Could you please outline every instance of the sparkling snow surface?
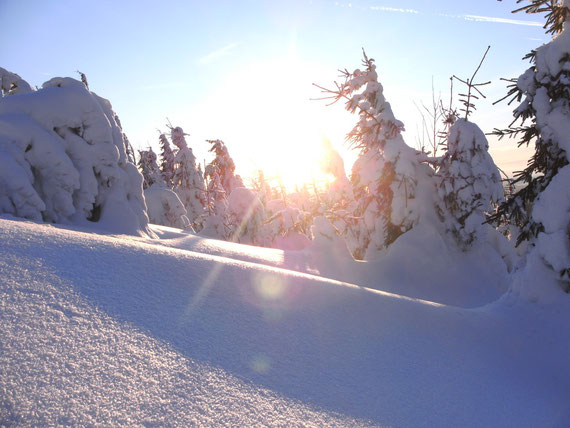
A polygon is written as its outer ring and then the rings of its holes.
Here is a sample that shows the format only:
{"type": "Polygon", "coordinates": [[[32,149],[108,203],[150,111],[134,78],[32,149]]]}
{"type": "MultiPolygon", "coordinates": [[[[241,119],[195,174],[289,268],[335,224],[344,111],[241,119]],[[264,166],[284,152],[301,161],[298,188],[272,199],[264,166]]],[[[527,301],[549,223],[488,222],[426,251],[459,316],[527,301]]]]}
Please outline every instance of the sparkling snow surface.
{"type": "MultiPolygon", "coordinates": [[[[106,236],[32,222],[14,221],[5,216],[0,222],[0,426],[58,425],[221,426],[275,425],[280,426],[512,427],[567,426],[570,416],[570,335],[568,295],[561,294],[557,304],[529,303],[512,292],[483,307],[466,309],[373,290],[286,269],[288,253],[195,239],[193,248],[171,228],[155,229],[161,240],[106,236]],[[216,248],[217,256],[199,250],[216,248]]],[[[479,274],[475,269],[467,274],[471,280],[479,274]]],[[[397,290],[395,284],[386,284],[386,289],[397,290]]]]}

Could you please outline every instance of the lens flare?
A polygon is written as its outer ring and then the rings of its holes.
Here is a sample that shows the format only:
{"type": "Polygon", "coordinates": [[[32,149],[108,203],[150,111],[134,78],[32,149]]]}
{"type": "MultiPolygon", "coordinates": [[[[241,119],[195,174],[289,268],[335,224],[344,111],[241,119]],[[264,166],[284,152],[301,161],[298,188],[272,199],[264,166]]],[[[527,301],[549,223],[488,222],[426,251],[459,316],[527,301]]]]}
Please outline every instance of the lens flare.
{"type": "Polygon", "coordinates": [[[259,374],[265,374],[269,372],[271,367],[271,361],[269,357],[265,355],[261,354],[253,357],[253,358],[250,364],[250,368],[255,372],[259,374]]]}
{"type": "Polygon", "coordinates": [[[254,283],[255,291],[258,297],[265,301],[271,302],[276,301],[282,298],[285,292],[285,286],[281,277],[274,275],[263,274],[258,277],[256,282],[254,283]]]}

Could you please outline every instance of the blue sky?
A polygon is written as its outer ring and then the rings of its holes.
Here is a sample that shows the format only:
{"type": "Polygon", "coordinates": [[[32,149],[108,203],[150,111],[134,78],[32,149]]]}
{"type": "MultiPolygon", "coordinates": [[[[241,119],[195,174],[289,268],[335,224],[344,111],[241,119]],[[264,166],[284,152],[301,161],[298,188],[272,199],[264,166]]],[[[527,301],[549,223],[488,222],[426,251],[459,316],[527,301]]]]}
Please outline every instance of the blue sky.
{"type": "MultiPolygon", "coordinates": [[[[125,131],[136,148],[157,147],[158,129],[166,130],[166,118],[185,129],[198,159],[208,158],[205,138],[223,138],[243,175],[262,167],[270,175],[278,170],[283,174],[292,169],[298,174],[318,157],[321,135],[327,136],[349,163],[354,159],[342,139],[356,120],[339,105],[327,107],[321,102],[308,100],[320,95],[311,82],[331,86],[339,68],[354,69],[360,65],[362,47],[377,61],[380,79],[395,113],[406,125],[405,141],[415,146],[420,117],[414,104],[429,103],[433,78],[435,89],[447,100],[450,75],[466,77],[473,72],[488,44],[492,46],[479,78],[494,82],[485,89],[489,99],[481,101],[472,119],[486,131],[509,124],[511,106],[490,104],[504,93],[505,84],[498,78],[519,76],[528,66],[520,58],[547,40],[540,17],[509,13],[516,7],[516,0],[453,1],[449,0],[300,1],[205,1],[0,0],[1,65],[37,86],[54,76],[76,76],[76,69],[86,73],[92,90],[110,100],[122,121],[125,131]]],[[[520,150],[513,151],[514,144],[490,139],[491,151],[499,165],[509,171],[524,167],[527,154],[520,150]]]]}

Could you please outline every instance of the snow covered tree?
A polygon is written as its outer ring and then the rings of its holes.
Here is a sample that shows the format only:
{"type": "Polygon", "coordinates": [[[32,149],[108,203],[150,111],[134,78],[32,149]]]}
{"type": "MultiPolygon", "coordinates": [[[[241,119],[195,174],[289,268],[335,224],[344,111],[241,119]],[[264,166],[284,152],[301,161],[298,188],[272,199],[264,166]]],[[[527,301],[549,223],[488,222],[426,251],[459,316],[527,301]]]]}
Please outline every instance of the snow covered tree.
{"type": "MultiPolygon", "coordinates": [[[[82,223],[88,220],[98,223],[102,228],[117,233],[152,234],[147,227],[148,220],[142,189],[142,177],[135,166],[127,158],[123,135],[115,120],[115,115],[109,102],[90,91],[79,81],[69,78],[54,78],[43,84],[42,89],[34,91],[20,79],[7,86],[9,95],[0,99],[0,212],[37,220],[59,223],[82,223]]],[[[6,73],[3,72],[2,83],[4,88],[6,73]]],[[[14,80],[13,75],[9,74],[9,80],[14,80]]]]}
{"type": "Polygon", "coordinates": [[[216,140],[205,140],[213,146],[208,151],[215,154],[215,158],[210,163],[211,167],[216,167],[220,177],[222,186],[228,195],[236,188],[241,187],[245,187],[240,177],[235,175],[235,165],[233,160],[230,156],[227,148],[223,141],[218,139],[216,140]]]}
{"type": "Polygon", "coordinates": [[[536,248],[545,263],[558,273],[565,282],[568,291],[570,280],[570,219],[568,185],[570,181],[570,61],[570,0],[532,0],[526,5],[516,10],[528,13],[546,13],[546,30],[554,35],[552,41],[531,52],[524,58],[531,61],[531,67],[517,79],[513,79],[506,97],[521,104],[514,110],[514,121],[508,129],[494,131],[501,138],[506,136],[519,138],[518,146],[534,144],[535,150],[525,169],[515,175],[514,186],[520,188],[507,201],[500,205],[492,220],[498,223],[503,221],[516,224],[520,229],[517,245],[524,241],[528,242],[531,250],[536,248]]]}
{"type": "Polygon", "coordinates": [[[242,187],[237,187],[231,194],[229,198],[228,210],[232,241],[242,243],[260,246],[265,246],[271,243],[271,239],[264,225],[265,219],[265,211],[261,202],[252,190],[242,187]]]}
{"type": "Polygon", "coordinates": [[[270,200],[272,199],[272,191],[271,187],[265,177],[263,170],[260,169],[255,172],[255,174],[251,180],[251,185],[252,189],[256,192],[261,201],[265,205],[270,200]]]}
{"type": "Polygon", "coordinates": [[[160,169],[164,180],[168,187],[172,187],[173,183],[174,171],[174,163],[175,155],[165,134],[161,133],[159,137],[160,144],[161,150],[161,160],[160,169]]]}
{"type": "MultiPolygon", "coordinates": [[[[121,122],[117,114],[115,112],[114,118],[117,125],[120,129],[125,143],[125,148],[128,160],[132,163],[136,165],[135,153],[133,148],[129,140],[123,130],[121,122]]],[[[86,87],[88,89],[87,79],[83,73],[80,73],[82,77],[82,82],[86,87]]]]}
{"type": "Polygon", "coordinates": [[[24,80],[18,75],[10,72],[0,67],[0,93],[2,96],[25,93],[32,92],[33,90],[31,86],[24,80]]]}
{"type": "Polygon", "coordinates": [[[345,80],[342,84],[336,84],[337,90],[330,90],[319,87],[335,101],[346,99],[346,110],[359,115],[359,121],[349,134],[347,138],[355,149],[361,151],[355,165],[352,178],[358,205],[355,214],[362,219],[358,226],[358,247],[355,251],[355,257],[363,258],[367,251],[380,250],[394,241],[397,237],[411,228],[419,220],[419,210],[416,201],[416,188],[418,181],[418,170],[426,167],[419,163],[417,151],[406,145],[401,134],[404,128],[404,124],[395,118],[390,105],[383,96],[383,86],[379,83],[374,60],[364,55],[363,64],[364,70],[357,69],[350,73],[346,69],[343,73],[345,80]]]}
{"type": "Polygon", "coordinates": [[[219,239],[228,239],[230,231],[227,208],[228,204],[226,192],[223,188],[217,167],[212,165],[208,165],[205,170],[205,177],[207,182],[206,191],[206,211],[203,223],[204,227],[200,234],[219,239]]]}
{"type": "Polygon", "coordinates": [[[149,150],[139,150],[139,159],[138,166],[143,176],[143,190],[148,188],[158,181],[159,183],[162,179],[157,162],[157,157],[151,147],[149,150]]]}
{"type": "Polygon", "coordinates": [[[188,147],[185,137],[186,135],[180,127],[171,128],[171,137],[172,143],[178,147],[174,160],[174,166],[173,187],[187,210],[187,216],[190,222],[197,232],[201,229],[200,221],[204,213],[204,209],[206,202],[204,180],[196,165],[196,159],[191,148],[188,147]]]}
{"type": "Polygon", "coordinates": [[[344,236],[347,232],[354,219],[353,213],[356,207],[352,186],[346,175],[343,159],[333,147],[328,139],[324,139],[322,143],[325,155],[321,162],[321,169],[327,174],[331,174],[334,178],[332,182],[328,185],[327,192],[321,196],[321,200],[322,212],[327,218],[339,231],[344,236]]]}
{"type": "Polygon", "coordinates": [[[488,152],[489,145],[484,134],[476,124],[467,120],[475,109],[475,100],[485,96],[479,88],[491,82],[476,83],[475,79],[483,63],[490,48],[489,46],[471,77],[466,79],[461,79],[454,75],[452,78],[457,80],[467,86],[465,93],[460,95],[460,101],[463,107],[459,110],[464,112],[464,118],[457,119],[457,113],[452,107],[452,100],[448,110],[443,110],[442,117],[446,118],[444,122],[447,133],[445,139],[446,153],[440,158],[435,158],[438,197],[436,205],[437,213],[445,226],[446,232],[452,235],[462,251],[470,248],[475,241],[483,238],[489,227],[483,224],[495,206],[504,200],[504,193],[499,171],[488,152]]]}
{"type": "Polygon", "coordinates": [[[271,242],[271,247],[287,250],[301,250],[309,246],[311,242],[307,234],[310,224],[307,224],[306,214],[295,207],[289,206],[285,206],[270,217],[267,221],[267,232],[271,242]]]}
{"type": "Polygon", "coordinates": [[[485,229],[483,224],[486,220],[486,214],[493,211],[492,203],[496,204],[503,201],[503,190],[499,172],[488,152],[488,143],[484,134],[477,125],[464,119],[458,119],[450,129],[447,140],[447,151],[439,162],[438,177],[438,192],[440,199],[437,207],[439,216],[444,223],[448,232],[454,237],[461,248],[465,250],[478,238],[483,236],[485,229]]]}
{"type": "Polygon", "coordinates": [[[161,181],[157,181],[144,191],[145,200],[147,205],[147,212],[151,223],[156,224],[183,229],[190,227],[190,223],[186,215],[187,211],[176,193],[167,187],[165,183],[161,181]]]}

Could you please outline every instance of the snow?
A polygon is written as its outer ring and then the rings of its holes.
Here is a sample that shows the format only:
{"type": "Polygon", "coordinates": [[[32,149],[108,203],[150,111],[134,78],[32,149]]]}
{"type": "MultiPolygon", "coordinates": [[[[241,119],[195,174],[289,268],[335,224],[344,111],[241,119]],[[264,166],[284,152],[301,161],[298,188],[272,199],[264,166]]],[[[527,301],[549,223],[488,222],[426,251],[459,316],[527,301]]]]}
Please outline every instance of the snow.
{"type": "Polygon", "coordinates": [[[128,161],[123,134],[115,120],[115,115],[109,102],[91,92],[79,81],[69,78],[54,78],[43,84],[43,89],[36,91],[17,91],[0,99],[0,161],[5,168],[0,169],[0,213],[4,212],[18,216],[66,224],[84,224],[89,219],[96,222],[100,229],[113,233],[146,234],[148,221],[142,189],[142,178],[134,165],[128,161]]]}
{"type": "Polygon", "coordinates": [[[265,216],[265,210],[260,200],[253,191],[244,187],[237,187],[231,193],[228,200],[228,209],[229,221],[232,232],[232,240],[241,243],[256,245],[264,245],[268,238],[263,223],[265,216]]]}
{"type": "Polygon", "coordinates": [[[570,164],[560,170],[547,187],[540,195],[535,204],[532,212],[533,220],[540,223],[544,226],[544,231],[539,233],[537,239],[537,250],[547,264],[553,268],[556,272],[560,272],[567,268],[570,258],[570,246],[568,234],[568,226],[570,223],[570,189],[568,185],[570,181],[570,164]],[[553,209],[554,205],[558,208],[553,209]]]}
{"type": "MultiPolygon", "coordinates": [[[[570,160],[570,107],[567,94],[569,85],[568,72],[570,65],[570,28],[568,20],[570,15],[566,14],[566,21],[563,25],[563,31],[550,42],[538,48],[535,55],[535,64],[519,77],[517,85],[525,99],[514,112],[515,118],[523,121],[531,117],[535,123],[536,142],[535,166],[529,161],[528,175],[533,174],[533,191],[538,195],[526,215],[528,219],[523,226],[526,232],[532,232],[528,246],[527,272],[529,276],[533,276],[537,270],[537,260],[541,260],[558,274],[558,279],[565,281],[561,286],[567,290],[570,279],[570,246],[569,235],[570,213],[570,194],[568,190],[568,181],[570,177],[570,169],[567,164],[570,160]]],[[[541,290],[535,287],[523,285],[521,289],[531,290],[530,295],[537,300],[551,300],[552,296],[546,286],[541,290]]],[[[569,2],[565,0],[562,5],[568,8],[569,2]]]]}
{"type": "Polygon", "coordinates": [[[20,76],[5,69],[0,67],[0,95],[12,95],[14,94],[31,92],[33,91],[32,87],[24,80],[20,76]]]}
{"type": "Polygon", "coordinates": [[[438,192],[440,198],[438,202],[438,213],[446,228],[447,232],[454,236],[459,246],[465,250],[476,240],[485,238],[487,228],[483,224],[486,218],[486,214],[493,211],[492,203],[497,204],[504,201],[504,194],[499,171],[488,151],[488,143],[484,134],[477,125],[464,119],[459,119],[451,126],[447,139],[448,149],[439,163],[438,178],[438,192]]]}
{"type": "MultiPolygon", "coordinates": [[[[570,413],[570,370],[566,361],[570,346],[568,298],[558,287],[558,299],[532,303],[522,297],[521,284],[484,305],[469,309],[393,294],[382,290],[396,288],[400,278],[384,276],[375,290],[353,284],[287,269],[308,257],[308,252],[285,252],[207,240],[174,229],[152,226],[160,239],[92,234],[80,228],[13,220],[6,216],[0,219],[0,425],[76,425],[247,426],[258,425],[317,426],[389,426],[406,427],[457,426],[566,426],[570,413]],[[217,247],[218,256],[201,250],[217,247]],[[236,255],[258,261],[240,261],[236,255]]],[[[481,264],[457,279],[456,288],[461,289],[467,279],[484,286],[490,277],[485,276],[487,247],[476,256],[481,264]]],[[[431,266],[429,261],[408,269],[429,287],[438,286],[432,277],[419,277],[421,271],[450,270],[458,259],[450,259],[447,265],[431,266]]],[[[446,246],[417,227],[399,238],[412,240],[414,231],[432,243],[405,258],[414,259],[431,245],[440,252],[446,246]]],[[[389,250],[397,253],[407,242],[396,243],[389,250]]],[[[549,281],[549,277],[524,277],[531,281],[549,281]]],[[[402,258],[388,254],[391,263],[402,258]]]]}
{"type": "Polygon", "coordinates": [[[190,222],[186,216],[187,212],[182,203],[175,192],[168,188],[165,183],[157,182],[144,190],[144,194],[147,207],[147,214],[151,223],[180,228],[181,229],[189,226],[190,222]]]}
{"type": "Polygon", "coordinates": [[[183,131],[179,128],[175,128],[172,133],[173,135],[172,139],[175,145],[179,147],[174,159],[175,169],[173,181],[175,191],[183,204],[187,212],[187,216],[191,224],[196,224],[204,213],[205,198],[204,193],[205,189],[202,175],[197,168],[196,163],[196,158],[191,148],[187,146],[183,136],[179,135],[175,139],[175,130],[183,131]]]}

